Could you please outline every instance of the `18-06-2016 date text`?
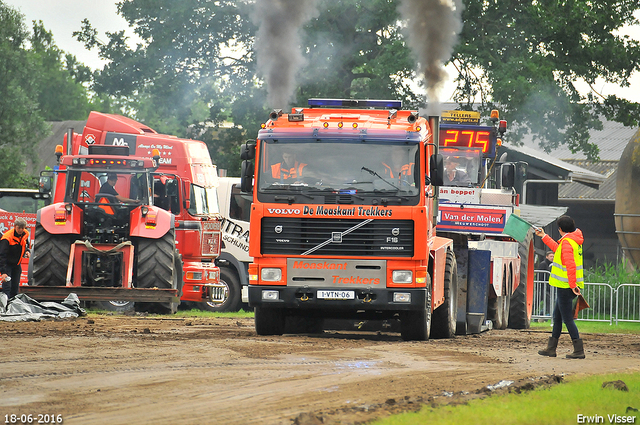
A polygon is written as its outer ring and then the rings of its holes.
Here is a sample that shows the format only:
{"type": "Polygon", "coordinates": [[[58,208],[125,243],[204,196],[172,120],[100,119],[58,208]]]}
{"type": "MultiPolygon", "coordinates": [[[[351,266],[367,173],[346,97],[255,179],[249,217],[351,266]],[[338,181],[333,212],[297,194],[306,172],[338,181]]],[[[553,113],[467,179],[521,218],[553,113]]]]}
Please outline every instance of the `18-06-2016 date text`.
{"type": "Polygon", "coordinates": [[[63,418],[61,414],[5,414],[5,424],[63,424],[63,418]]]}

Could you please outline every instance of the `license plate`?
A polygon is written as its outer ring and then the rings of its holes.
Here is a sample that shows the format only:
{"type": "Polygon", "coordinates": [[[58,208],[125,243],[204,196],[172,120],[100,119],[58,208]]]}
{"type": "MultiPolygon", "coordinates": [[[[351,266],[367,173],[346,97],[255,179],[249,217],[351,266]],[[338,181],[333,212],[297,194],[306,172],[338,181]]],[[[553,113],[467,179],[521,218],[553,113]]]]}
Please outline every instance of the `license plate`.
{"type": "Polygon", "coordinates": [[[318,299],[329,299],[338,300],[351,299],[355,299],[355,291],[337,291],[319,290],[317,294],[318,299]]]}

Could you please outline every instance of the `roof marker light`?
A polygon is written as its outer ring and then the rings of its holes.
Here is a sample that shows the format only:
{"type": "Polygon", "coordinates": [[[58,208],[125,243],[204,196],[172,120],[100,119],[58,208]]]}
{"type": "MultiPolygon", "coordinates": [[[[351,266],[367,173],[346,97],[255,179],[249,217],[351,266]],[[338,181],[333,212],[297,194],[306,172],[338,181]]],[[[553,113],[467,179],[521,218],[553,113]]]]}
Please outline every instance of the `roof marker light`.
{"type": "Polygon", "coordinates": [[[344,125],[343,122],[339,122],[338,124],[338,128],[343,128],[344,125]]]}
{"type": "Polygon", "coordinates": [[[352,125],[352,126],[355,130],[358,126],[358,123],[354,122],[352,125]]]}
{"type": "Polygon", "coordinates": [[[507,121],[505,120],[500,120],[499,123],[498,130],[501,135],[505,133],[507,129],[507,121]]]}
{"type": "Polygon", "coordinates": [[[323,125],[324,128],[328,128],[329,127],[329,123],[328,122],[324,122],[323,125]]]}

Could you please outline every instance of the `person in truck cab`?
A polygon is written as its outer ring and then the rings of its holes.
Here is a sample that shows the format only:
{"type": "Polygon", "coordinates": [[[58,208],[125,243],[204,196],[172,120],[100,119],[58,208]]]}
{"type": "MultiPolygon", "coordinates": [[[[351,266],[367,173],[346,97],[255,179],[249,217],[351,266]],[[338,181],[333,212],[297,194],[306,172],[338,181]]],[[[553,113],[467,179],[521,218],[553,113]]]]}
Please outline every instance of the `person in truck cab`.
{"type": "Polygon", "coordinates": [[[460,164],[460,159],[453,156],[449,156],[445,159],[444,166],[445,164],[444,183],[445,186],[468,186],[471,182],[471,180],[465,171],[461,170],[457,168],[460,164]]]}
{"type": "Polygon", "coordinates": [[[123,203],[140,203],[140,201],[128,198],[121,195],[115,190],[115,185],[118,179],[118,175],[114,173],[109,173],[106,181],[101,187],[98,194],[105,194],[114,196],[117,200],[123,203]]]}
{"type": "Polygon", "coordinates": [[[297,161],[295,152],[285,151],[282,155],[283,159],[282,161],[271,166],[272,177],[282,182],[286,181],[288,182],[299,181],[303,176],[303,169],[308,164],[297,161]]]}
{"type": "Polygon", "coordinates": [[[390,161],[384,162],[382,164],[384,168],[384,177],[388,180],[398,180],[404,184],[410,184],[414,183],[414,178],[413,173],[414,163],[406,161],[405,151],[398,149],[394,149],[391,154],[390,161]]]}

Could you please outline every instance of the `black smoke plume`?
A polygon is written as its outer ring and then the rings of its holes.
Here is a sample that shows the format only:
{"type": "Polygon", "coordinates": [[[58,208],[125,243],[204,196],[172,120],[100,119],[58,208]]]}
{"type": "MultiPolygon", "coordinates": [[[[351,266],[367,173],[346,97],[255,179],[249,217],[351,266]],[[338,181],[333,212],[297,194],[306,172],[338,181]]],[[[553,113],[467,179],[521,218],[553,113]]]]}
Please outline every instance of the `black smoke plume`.
{"type": "Polygon", "coordinates": [[[285,109],[293,98],[296,86],[296,74],[303,66],[305,61],[300,48],[300,31],[303,25],[317,14],[316,4],[318,0],[257,0],[253,19],[259,27],[254,45],[257,58],[258,71],[265,79],[267,86],[269,107],[285,109]]]}
{"type": "Polygon", "coordinates": [[[420,72],[424,75],[427,91],[427,96],[429,104],[429,113],[439,113],[439,93],[447,77],[444,65],[450,58],[454,47],[457,41],[457,37],[462,29],[462,22],[461,15],[463,7],[462,0],[402,0],[399,10],[402,16],[407,22],[407,43],[416,55],[420,66],[420,72]]]}

